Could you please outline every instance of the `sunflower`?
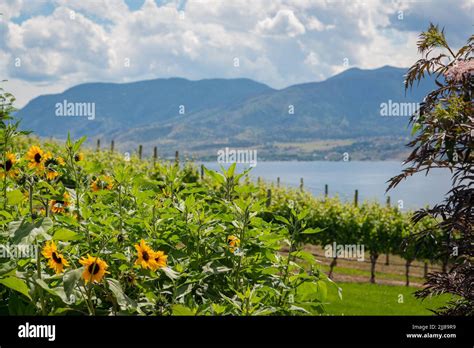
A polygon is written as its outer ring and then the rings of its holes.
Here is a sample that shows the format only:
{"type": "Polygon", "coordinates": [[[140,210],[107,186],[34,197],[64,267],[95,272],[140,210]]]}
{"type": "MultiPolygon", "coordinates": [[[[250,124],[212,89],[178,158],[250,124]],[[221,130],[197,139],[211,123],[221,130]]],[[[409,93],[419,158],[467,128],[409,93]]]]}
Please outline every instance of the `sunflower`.
{"type": "Polygon", "coordinates": [[[167,266],[167,260],[168,256],[162,251],[159,251],[155,252],[155,261],[157,265],[158,268],[162,268],[167,266]]]}
{"type": "Polygon", "coordinates": [[[59,274],[63,272],[64,268],[64,267],[68,267],[69,265],[68,261],[63,257],[63,255],[57,252],[57,248],[54,242],[53,241],[49,241],[43,249],[42,253],[45,258],[49,259],[48,262],[49,267],[54,270],[56,274],[59,274]]]}
{"type": "Polygon", "coordinates": [[[92,182],[91,187],[94,192],[96,192],[100,190],[111,190],[113,187],[113,180],[111,177],[107,176],[101,176],[92,182]]]}
{"type": "Polygon", "coordinates": [[[137,281],[136,275],[133,271],[129,271],[129,272],[124,273],[121,278],[123,279],[126,286],[132,287],[136,285],[136,281],[137,281]]]}
{"type": "Polygon", "coordinates": [[[46,157],[43,151],[39,146],[36,146],[32,145],[26,155],[26,157],[29,162],[28,166],[31,168],[43,169],[44,165],[45,157],[46,157]]]}
{"type": "Polygon", "coordinates": [[[70,204],[69,199],[71,198],[70,197],[67,191],[63,195],[63,200],[51,200],[50,203],[50,208],[51,212],[56,213],[63,213],[65,212],[65,208],[69,206],[70,204]]]}
{"type": "Polygon", "coordinates": [[[155,259],[155,253],[146,243],[143,239],[142,239],[139,244],[135,244],[135,250],[136,248],[138,254],[138,258],[135,262],[136,265],[141,265],[143,268],[148,269],[154,270],[158,268],[158,265],[155,259]]]}
{"type": "Polygon", "coordinates": [[[46,160],[45,158],[44,164],[46,172],[46,176],[48,180],[52,180],[58,176],[59,176],[58,167],[58,166],[63,165],[64,165],[64,161],[61,157],[55,158],[53,158],[51,154],[47,153],[45,156],[46,160]]]}
{"type": "Polygon", "coordinates": [[[84,157],[83,153],[78,153],[74,155],[74,159],[76,162],[83,161],[84,157]]]}
{"type": "Polygon", "coordinates": [[[229,247],[229,251],[232,253],[239,247],[240,243],[240,239],[237,237],[233,235],[231,235],[227,237],[227,243],[229,247]]]}
{"type": "Polygon", "coordinates": [[[0,163],[0,168],[3,169],[0,173],[0,178],[2,178],[6,175],[11,177],[15,177],[18,171],[15,169],[12,170],[13,165],[17,162],[15,154],[11,153],[6,153],[6,158],[5,165],[2,163],[0,163]]]}
{"type": "Polygon", "coordinates": [[[58,176],[60,174],[57,171],[53,170],[47,170],[46,172],[46,176],[48,180],[52,180],[58,176]]]}
{"type": "Polygon", "coordinates": [[[55,252],[57,252],[57,247],[54,241],[47,241],[45,246],[42,251],[42,255],[46,258],[50,259],[52,257],[52,253],[55,252]]]}
{"type": "Polygon", "coordinates": [[[84,270],[82,274],[82,277],[87,284],[89,281],[96,282],[100,282],[104,276],[108,267],[107,263],[98,257],[94,257],[88,254],[87,258],[83,257],[78,261],[84,266],[84,270]]]}

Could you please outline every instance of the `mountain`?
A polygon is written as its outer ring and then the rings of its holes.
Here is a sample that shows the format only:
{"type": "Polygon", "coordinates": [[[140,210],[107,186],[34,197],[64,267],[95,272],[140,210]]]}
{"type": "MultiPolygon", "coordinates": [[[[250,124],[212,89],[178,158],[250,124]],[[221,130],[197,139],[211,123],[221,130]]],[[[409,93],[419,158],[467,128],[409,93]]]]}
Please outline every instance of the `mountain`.
{"type": "Polygon", "coordinates": [[[132,127],[144,126],[153,123],[163,123],[178,117],[179,113],[179,106],[184,105],[186,114],[219,108],[227,108],[248,98],[267,91],[273,91],[269,86],[246,79],[237,79],[233,80],[217,79],[194,81],[178,78],[160,79],[121,84],[109,83],[90,83],[78,85],[59,94],[40,96],[28,103],[18,114],[38,135],[47,136],[63,137],[69,130],[73,136],[87,135],[92,136],[103,133],[126,130],[132,127]],[[56,117],[56,104],[65,102],[72,103],[95,103],[95,119],[88,121],[84,118],[78,117],[56,117]]]}
{"type": "Polygon", "coordinates": [[[119,148],[126,150],[135,149],[139,143],[149,150],[157,144],[161,154],[169,155],[176,149],[201,157],[215,156],[216,151],[225,146],[258,148],[265,157],[276,157],[293,152],[299,153],[304,152],[318,158],[321,153],[321,142],[325,142],[323,148],[330,151],[352,146],[377,148],[385,148],[395,141],[401,144],[409,133],[407,112],[405,116],[381,116],[382,104],[390,111],[401,103],[419,102],[433,86],[433,81],[428,81],[405,93],[403,82],[406,69],[386,66],[375,70],[349,69],[324,81],[300,84],[277,90],[248,79],[212,79],[193,81],[180,78],[160,79],[121,84],[107,83],[89,83],[76,86],[60,94],[40,96],[29,102],[18,114],[28,128],[40,135],[64,138],[68,131],[75,137],[86,135],[91,139],[100,138],[104,141],[114,139],[119,148]],[[95,103],[95,119],[89,120],[85,117],[57,117],[56,110],[66,101],[70,103],[95,103]]]}

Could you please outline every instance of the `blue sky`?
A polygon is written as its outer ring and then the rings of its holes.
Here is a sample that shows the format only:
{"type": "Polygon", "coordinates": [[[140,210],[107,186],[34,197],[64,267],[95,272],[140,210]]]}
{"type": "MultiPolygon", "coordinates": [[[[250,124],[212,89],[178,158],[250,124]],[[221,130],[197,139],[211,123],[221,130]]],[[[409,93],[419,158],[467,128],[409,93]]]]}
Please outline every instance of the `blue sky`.
{"type": "Polygon", "coordinates": [[[369,69],[387,65],[407,67],[418,58],[415,44],[419,33],[431,22],[444,26],[448,39],[455,48],[460,47],[473,32],[473,0],[421,0],[417,1],[375,0],[177,0],[106,0],[102,1],[30,0],[2,0],[1,9],[0,74],[2,79],[8,79],[6,88],[16,94],[19,107],[37,95],[60,92],[76,84],[95,81],[123,82],[155,78],[177,76],[191,79],[248,77],[278,88],[304,82],[321,80],[354,66],[369,69]]]}

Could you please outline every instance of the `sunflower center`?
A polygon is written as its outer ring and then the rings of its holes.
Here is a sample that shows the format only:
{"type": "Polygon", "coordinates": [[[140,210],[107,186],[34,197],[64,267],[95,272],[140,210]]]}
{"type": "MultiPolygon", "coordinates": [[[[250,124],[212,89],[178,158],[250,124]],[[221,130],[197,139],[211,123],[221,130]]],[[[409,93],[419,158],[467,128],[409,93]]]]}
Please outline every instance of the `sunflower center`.
{"type": "Polygon", "coordinates": [[[57,256],[56,252],[52,252],[52,256],[53,260],[57,263],[62,263],[62,258],[58,256],[57,256]]]}
{"type": "Polygon", "coordinates": [[[74,157],[74,159],[77,163],[80,159],[80,157],[77,153],[74,157]]]}
{"type": "Polygon", "coordinates": [[[40,163],[42,158],[41,154],[37,153],[36,153],[34,157],[34,159],[36,163],[40,163]]]}
{"type": "Polygon", "coordinates": [[[5,170],[8,171],[10,170],[13,164],[11,160],[7,160],[6,163],[5,170]]]}
{"type": "Polygon", "coordinates": [[[88,268],[89,273],[90,273],[94,275],[96,275],[100,270],[99,264],[95,263],[88,266],[88,268]]]}
{"type": "Polygon", "coordinates": [[[127,282],[133,284],[135,282],[135,278],[133,274],[127,274],[125,279],[126,279],[127,282]]]}
{"type": "Polygon", "coordinates": [[[149,256],[147,252],[145,250],[144,252],[143,250],[142,255],[143,260],[147,261],[149,260],[149,256]]]}

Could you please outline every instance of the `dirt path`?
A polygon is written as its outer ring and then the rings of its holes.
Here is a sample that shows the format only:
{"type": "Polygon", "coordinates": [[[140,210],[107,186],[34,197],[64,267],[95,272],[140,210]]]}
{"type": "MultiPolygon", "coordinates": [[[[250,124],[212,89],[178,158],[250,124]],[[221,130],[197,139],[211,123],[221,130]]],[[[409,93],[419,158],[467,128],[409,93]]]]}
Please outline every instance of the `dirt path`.
{"type": "MultiPolygon", "coordinates": [[[[333,275],[332,279],[336,282],[349,282],[364,283],[368,283],[370,279],[369,277],[363,276],[353,275],[341,274],[337,274],[336,271],[333,275]]],[[[376,279],[376,284],[390,285],[405,286],[405,282],[403,281],[388,279],[376,279]]],[[[423,284],[419,283],[410,282],[410,286],[421,288],[423,284]]]]}

